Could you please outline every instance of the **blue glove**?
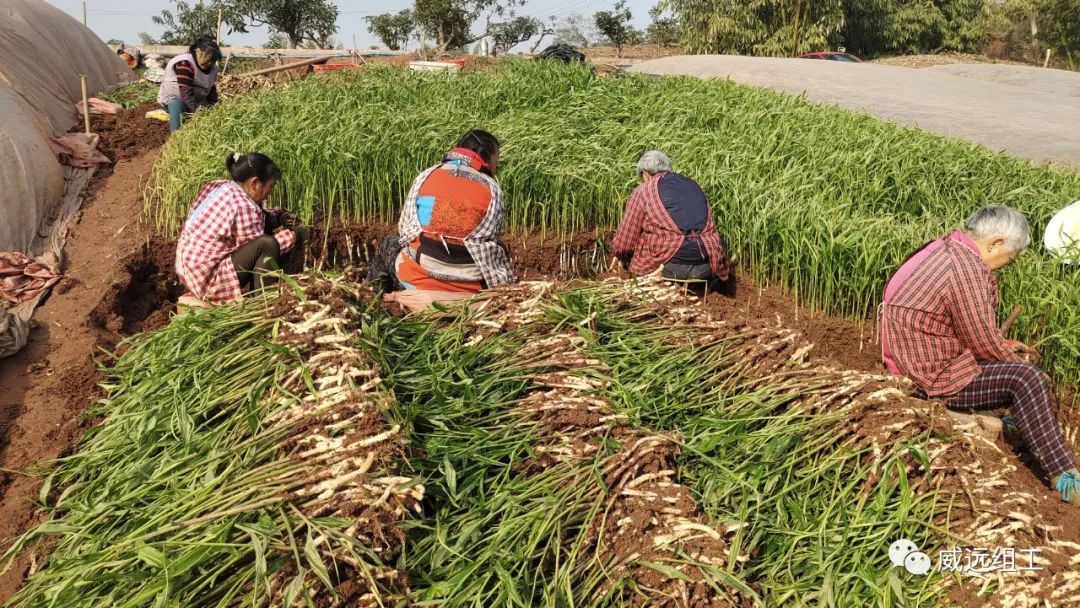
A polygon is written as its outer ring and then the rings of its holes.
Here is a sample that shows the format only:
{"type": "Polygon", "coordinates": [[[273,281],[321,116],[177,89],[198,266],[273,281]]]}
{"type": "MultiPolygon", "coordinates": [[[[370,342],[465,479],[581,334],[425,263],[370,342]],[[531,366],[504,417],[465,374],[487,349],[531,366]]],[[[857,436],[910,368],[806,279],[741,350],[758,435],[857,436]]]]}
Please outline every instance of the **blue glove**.
{"type": "Polygon", "coordinates": [[[1071,503],[1073,498],[1080,497],[1080,484],[1075,471],[1070,470],[1062,474],[1058,479],[1056,486],[1056,490],[1061,494],[1063,501],[1071,503]]]}

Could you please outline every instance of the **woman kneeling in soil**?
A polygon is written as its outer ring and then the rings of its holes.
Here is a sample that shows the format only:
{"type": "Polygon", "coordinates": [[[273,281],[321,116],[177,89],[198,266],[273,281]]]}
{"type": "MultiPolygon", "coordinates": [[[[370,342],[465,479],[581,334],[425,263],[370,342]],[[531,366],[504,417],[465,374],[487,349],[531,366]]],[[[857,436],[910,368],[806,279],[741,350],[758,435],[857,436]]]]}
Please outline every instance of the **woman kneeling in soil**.
{"type": "Polygon", "coordinates": [[[278,209],[267,210],[262,207],[281,175],[281,169],[271,160],[260,152],[237,155],[229,154],[225,164],[232,179],[215,180],[206,185],[194,201],[177,244],[176,269],[182,283],[195,297],[205,303],[223,303],[241,299],[244,293],[273,284],[277,278],[267,274],[285,265],[292,266],[292,258],[303,254],[303,245],[310,236],[310,227],[298,227],[295,216],[278,209]]]}
{"type": "Polygon", "coordinates": [[[1080,476],[1076,468],[1076,460],[1064,438],[1055,415],[1054,398],[1049,380],[1032,361],[1038,358],[1034,350],[1019,341],[1007,340],[996,324],[997,285],[993,272],[1012,262],[1030,243],[1030,230],[1026,218],[1015,209],[993,205],[976,211],[963,228],[923,246],[908,258],[890,280],[884,293],[880,322],[882,357],[889,372],[909,377],[923,395],[944,400],[948,408],[967,411],[1008,408],[1019,432],[1039,464],[1051,478],[1051,485],[1067,503],[1080,501],[1080,476]]]}
{"type": "Polygon", "coordinates": [[[170,131],[175,132],[180,128],[184,115],[193,113],[200,107],[213,105],[218,99],[216,84],[218,73],[217,64],[222,56],[219,46],[213,38],[204,35],[193,42],[188,52],[174,57],[166,66],[164,79],[159,88],[157,101],[168,114],[170,131]]]}
{"type": "Polygon", "coordinates": [[[663,153],[653,150],[645,153],[638,162],[637,171],[640,183],[627,202],[624,216],[612,241],[613,254],[637,275],[651,274],[660,268],[662,277],[682,281],[701,281],[715,289],[729,278],[728,262],[704,192],[695,181],[672,171],[671,159],[663,153]]]}
{"type": "Polygon", "coordinates": [[[422,172],[412,185],[399,220],[398,233],[384,240],[367,276],[387,290],[400,290],[386,298],[410,309],[422,308],[433,302],[446,302],[464,299],[482,290],[515,282],[507,248],[501,240],[505,219],[503,195],[494,175],[499,158],[500,144],[494,136],[483,130],[470,130],[444,158],[441,163],[422,172]]]}

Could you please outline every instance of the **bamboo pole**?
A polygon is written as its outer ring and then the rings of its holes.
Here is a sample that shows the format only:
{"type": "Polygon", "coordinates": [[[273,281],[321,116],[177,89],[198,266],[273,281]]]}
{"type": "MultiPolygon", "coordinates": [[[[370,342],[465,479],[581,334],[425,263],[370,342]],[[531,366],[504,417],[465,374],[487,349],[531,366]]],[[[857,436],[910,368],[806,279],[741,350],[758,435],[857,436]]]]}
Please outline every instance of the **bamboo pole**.
{"type": "Polygon", "coordinates": [[[220,8],[218,12],[217,21],[216,36],[215,41],[220,44],[221,38],[221,29],[223,12],[220,8]]]}
{"type": "Polygon", "coordinates": [[[82,98],[83,111],[84,115],[84,124],[85,132],[88,136],[90,133],[90,116],[88,100],[87,83],[87,78],[85,74],[80,75],[82,98]]]}
{"type": "Polygon", "coordinates": [[[336,55],[328,55],[282,65],[246,73],[243,76],[255,76],[268,74],[289,69],[303,67],[323,62],[338,56],[336,55]]]}

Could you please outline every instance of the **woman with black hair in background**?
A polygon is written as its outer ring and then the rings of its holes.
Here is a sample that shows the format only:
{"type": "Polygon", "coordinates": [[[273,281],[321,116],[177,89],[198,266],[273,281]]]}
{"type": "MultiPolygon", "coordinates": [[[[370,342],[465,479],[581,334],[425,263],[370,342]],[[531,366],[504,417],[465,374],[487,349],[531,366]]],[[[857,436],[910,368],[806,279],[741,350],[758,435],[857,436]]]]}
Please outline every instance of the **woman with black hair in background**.
{"type": "Polygon", "coordinates": [[[213,105],[218,99],[216,84],[218,73],[217,63],[221,60],[222,54],[216,41],[208,36],[202,36],[195,40],[189,48],[188,52],[174,57],[166,66],[164,79],[160,86],[157,101],[168,114],[170,131],[174,132],[180,128],[183,115],[195,112],[199,107],[213,105]]]}
{"type": "Polygon", "coordinates": [[[281,175],[281,170],[272,160],[259,152],[228,156],[225,164],[232,179],[215,180],[206,185],[194,201],[177,244],[176,269],[181,281],[194,297],[205,303],[223,303],[241,299],[245,292],[270,285],[277,279],[266,274],[281,267],[286,254],[303,253],[303,245],[310,236],[310,227],[298,227],[296,217],[279,209],[265,210],[262,205],[269,196],[281,175]]]}

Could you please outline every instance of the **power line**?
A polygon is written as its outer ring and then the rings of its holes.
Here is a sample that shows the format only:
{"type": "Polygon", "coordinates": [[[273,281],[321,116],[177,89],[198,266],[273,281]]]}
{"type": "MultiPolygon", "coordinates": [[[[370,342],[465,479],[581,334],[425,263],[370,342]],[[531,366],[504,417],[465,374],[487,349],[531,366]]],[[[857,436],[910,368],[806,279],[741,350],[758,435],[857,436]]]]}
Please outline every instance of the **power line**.
{"type": "Polygon", "coordinates": [[[542,19],[547,17],[568,15],[578,13],[583,10],[611,0],[571,0],[571,1],[558,6],[545,12],[535,15],[542,19]]]}

